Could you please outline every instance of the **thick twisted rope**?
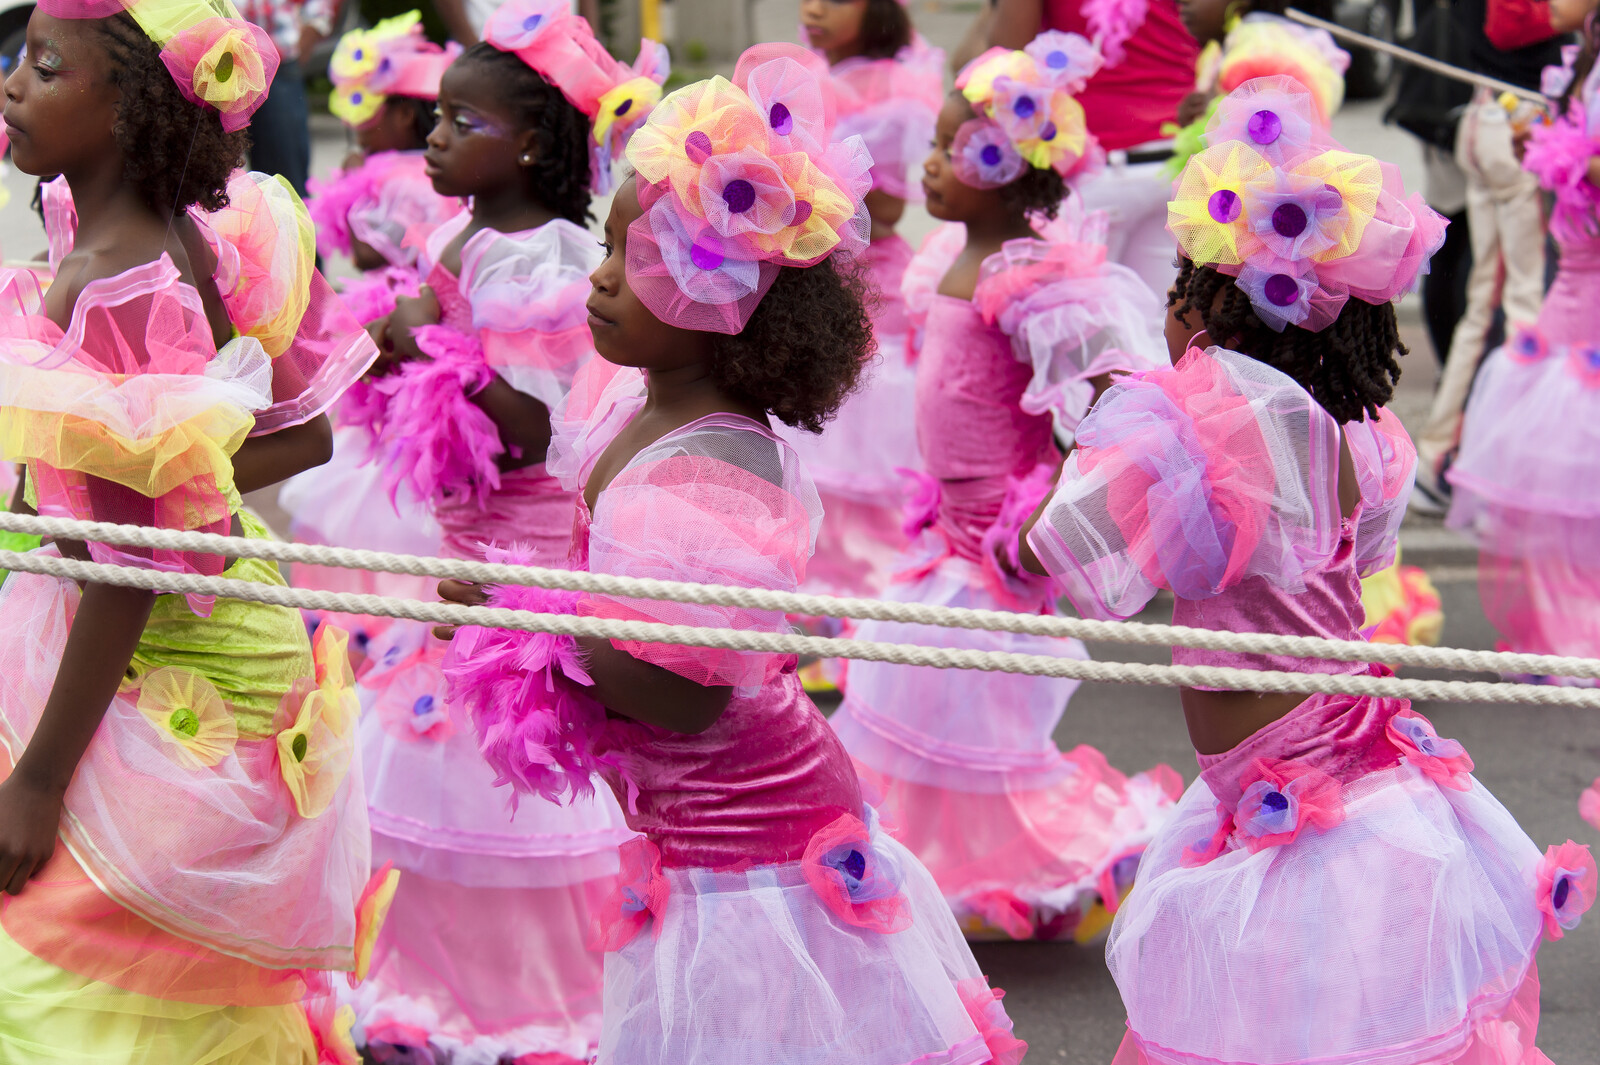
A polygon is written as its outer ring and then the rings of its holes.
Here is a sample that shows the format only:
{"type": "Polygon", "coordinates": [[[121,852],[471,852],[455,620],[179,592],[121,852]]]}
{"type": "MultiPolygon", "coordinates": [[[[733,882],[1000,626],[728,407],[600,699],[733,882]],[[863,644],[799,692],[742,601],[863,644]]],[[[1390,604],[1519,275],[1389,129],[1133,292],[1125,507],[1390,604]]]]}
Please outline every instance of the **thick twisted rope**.
{"type": "Polygon", "coordinates": [[[1235,668],[1115,663],[1063,657],[946,648],[788,634],[594,618],[291,588],[234,579],[164,572],[68,559],[45,553],[0,551],[0,569],[171,593],[211,595],[296,608],[393,617],[446,625],[475,625],[577,636],[799,655],[810,654],[938,668],[959,668],[1118,683],[1306,694],[1344,694],[1424,700],[1600,708],[1600,689],[1463,681],[1439,681],[1366,676],[1245,670],[1235,668]]]}
{"type": "Polygon", "coordinates": [[[848,597],[837,597],[728,586],[634,578],[559,569],[398,554],[0,512],[0,530],[119,544],[499,584],[527,585],[617,596],[765,610],[797,615],[853,618],[1148,646],[1179,646],[1207,650],[1302,657],[1461,671],[1600,678],[1600,660],[1570,657],[1346,641],[1304,636],[1226,632],[1192,627],[1104,621],[848,597]]]}

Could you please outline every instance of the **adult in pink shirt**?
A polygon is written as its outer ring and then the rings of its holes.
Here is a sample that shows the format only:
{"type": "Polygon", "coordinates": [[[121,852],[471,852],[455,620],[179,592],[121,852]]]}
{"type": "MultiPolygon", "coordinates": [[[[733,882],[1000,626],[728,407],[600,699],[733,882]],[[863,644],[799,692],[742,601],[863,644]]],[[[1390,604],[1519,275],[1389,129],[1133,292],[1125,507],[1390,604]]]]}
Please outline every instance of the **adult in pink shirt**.
{"type": "MultiPolygon", "coordinates": [[[[1107,211],[1109,218],[1108,257],[1133,269],[1159,294],[1165,294],[1174,276],[1175,245],[1164,227],[1171,184],[1160,172],[1170,153],[1170,142],[1159,132],[1162,124],[1175,119],[1180,100],[1193,89],[1198,45],[1180,21],[1177,0],[1120,0],[1125,22],[1139,20],[1139,7],[1145,6],[1143,17],[1123,42],[1102,42],[1108,62],[1077,98],[1085,109],[1088,125],[1109,153],[1107,169],[1080,189],[1086,207],[1107,211]]],[[[996,0],[987,43],[1020,49],[1045,29],[1075,32],[1094,40],[1103,27],[1090,26],[1083,0],[996,0]]]]}

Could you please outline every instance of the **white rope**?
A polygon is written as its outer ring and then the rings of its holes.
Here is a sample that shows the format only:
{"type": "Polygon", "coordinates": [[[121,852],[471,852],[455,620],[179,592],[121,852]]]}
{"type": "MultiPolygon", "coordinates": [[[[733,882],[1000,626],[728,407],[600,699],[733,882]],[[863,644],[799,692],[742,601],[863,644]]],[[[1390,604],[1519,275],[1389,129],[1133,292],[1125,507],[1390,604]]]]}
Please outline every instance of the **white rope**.
{"type": "Polygon", "coordinates": [[[35,552],[0,551],[0,568],[169,593],[212,595],[295,608],[396,617],[437,624],[486,626],[589,637],[799,655],[809,654],[921,666],[1028,674],[1104,682],[1307,694],[1347,694],[1420,700],[1503,703],[1600,709],[1600,689],[1463,681],[1437,681],[1383,677],[1261,671],[1231,668],[1118,663],[1049,656],[948,648],[583,617],[281,587],[254,582],[86,562],[35,552]]]}
{"type": "Polygon", "coordinates": [[[843,617],[1157,647],[1174,645],[1205,650],[1276,655],[1458,671],[1600,678],[1600,660],[1571,657],[1371,643],[1279,634],[1236,633],[1182,626],[1104,621],[859,598],[824,596],[740,587],[633,578],[587,572],[389,553],[0,512],[0,529],[63,538],[443,578],[483,583],[525,585],[627,597],[766,610],[795,615],[843,617]]]}

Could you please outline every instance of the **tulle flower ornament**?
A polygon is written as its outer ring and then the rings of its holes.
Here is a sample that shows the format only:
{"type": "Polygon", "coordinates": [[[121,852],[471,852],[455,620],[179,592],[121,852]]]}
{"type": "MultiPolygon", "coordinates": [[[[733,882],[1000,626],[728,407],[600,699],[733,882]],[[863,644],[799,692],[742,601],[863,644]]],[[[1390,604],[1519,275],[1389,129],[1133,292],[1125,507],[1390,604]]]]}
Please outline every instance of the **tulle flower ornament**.
{"type": "Polygon", "coordinates": [[[1103,153],[1087,127],[1082,107],[1073,97],[1098,67],[1099,56],[1093,45],[1077,35],[1052,31],[1042,35],[1021,52],[995,47],[969,63],[955,82],[978,116],[962,125],[951,151],[956,174],[964,183],[981,188],[996,188],[1017,179],[1024,164],[1039,169],[1055,169],[1064,179],[1077,179],[1099,163],[1103,153]]]}
{"type": "Polygon", "coordinates": [[[181,764],[197,768],[217,765],[234,751],[238,735],[235,720],[214,685],[201,675],[173,667],[163,667],[146,674],[140,681],[137,708],[167,741],[166,750],[181,764]]]}
{"type": "Polygon", "coordinates": [[[210,17],[187,27],[166,41],[160,54],[181,93],[193,103],[219,111],[224,129],[232,132],[244,127],[266,94],[278,65],[278,54],[266,30],[239,18],[210,17]]]}
{"type": "Polygon", "coordinates": [[[1233,815],[1237,840],[1252,853],[1292,842],[1309,826],[1325,832],[1342,822],[1344,814],[1342,788],[1335,779],[1319,770],[1293,762],[1257,759],[1241,778],[1242,794],[1233,815]]]}
{"type": "Polygon", "coordinates": [[[1600,347],[1593,344],[1573,345],[1569,352],[1568,361],[1569,371],[1580,383],[1589,388],[1600,388],[1600,347]]]}
{"type": "Polygon", "coordinates": [[[1583,915],[1595,902],[1598,881],[1596,864],[1588,847],[1569,840],[1563,844],[1548,848],[1537,869],[1535,885],[1537,906],[1544,915],[1544,932],[1549,939],[1558,940],[1578,926],[1583,915]]]}
{"type": "Polygon", "coordinates": [[[442,49],[425,38],[419,12],[414,10],[382,20],[369,29],[352,30],[340,38],[329,65],[329,75],[334,87],[329,103],[330,110],[347,125],[359,127],[374,119],[390,95],[436,100],[444,70],[462,50],[454,41],[442,49]]]}
{"type": "Polygon", "coordinates": [[[616,61],[596,38],[586,19],[572,14],[563,0],[510,0],[497,8],[484,27],[484,42],[515,55],[553,85],[591,120],[591,191],[598,194],[611,190],[611,166],[622,154],[630,137],[643,123],[658,100],[671,67],[667,52],[662,44],[644,38],[632,67],[616,61]]]}
{"type": "Polygon", "coordinates": [[[871,831],[863,820],[847,813],[817,832],[808,843],[800,865],[807,881],[837,918],[852,926],[884,933],[899,932],[910,926],[912,920],[907,900],[901,890],[902,871],[889,850],[875,847],[871,831]]]}
{"type": "Polygon", "coordinates": [[[670,892],[669,885],[662,871],[659,849],[644,836],[636,836],[619,847],[620,867],[615,887],[596,915],[591,949],[603,952],[620,950],[635,938],[648,922],[655,920],[654,931],[658,935],[670,892]]]}
{"type": "Polygon", "coordinates": [[[359,704],[348,658],[348,635],[336,626],[324,625],[319,629],[313,647],[315,678],[297,681],[280,702],[278,720],[288,722],[275,736],[280,772],[301,817],[315,818],[327,810],[350,769],[359,704]]]}
{"type": "Polygon", "coordinates": [[[1225,805],[1218,803],[1216,809],[1217,822],[1209,836],[1199,837],[1185,847],[1180,857],[1180,865],[1184,868],[1196,868],[1207,864],[1228,850],[1235,831],[1235,826],[1232,813],[1225,805]]]}
{"type": "Polygon", "coordinates": [[[854,256],[866,249],[871,223],[862,198],[870,188],[871,159],[858,136],[831,143],[832,99],[810,53],[794,45],[762,45],[745,52],[736,68],[734,83],[717,76],[675,91],[664,99],[628,145],[627,156],[636,171],[641,216],[628,227],[626,270],[631,288],[660,320],[683,328],[732,334],[740,331],[782,266],[808,267],[831,255],[854,256]]]}
{"type": "Polygon", "coordinates": [[[396,893],[401,874],[389,861],[371,875],[358,900],[356,910],[356,929],[354,945],[355,967],[349,976],[352,987],[365,980],[369,972],[375,945],[396,893]]]}
{"type": "Polygon", "coordinates": [[[1513,326],[1511,339],[1506,348],[1508,357],[1520,364],[1531,364],[1543,360],[1550,352],[1549,345],[1537,326],[1524,323],[1519,323],[1513,326]]]}
{"type": "Polygon", "coordinates": [[[1475,764],[1463,745],[1456,740],[1441,737],[1427,718],[1413,710],[1405,710],[1391,718],[1387,726],[1388,737],[1400,751],[1406,762],[1443,787],[1466,792],[1472,788],[1471,774],[1475,764]]]}
{"type": "Polygon", "coordinates": [[[1205,148],[1191,158],[1178,178],[1168,210],[1168,227],[1186,258],[1235,277],[1262,321],[1279,331],[1292,324],[1315,332],[1334,322],[1350,296],[1378,305],[1410,292],[1444,238],[1444,221],[1414,194],[1406,197],[1396,167],[1343,149],[1326,130],[1311,92],[1292,79],[1279,76],[1249,80],[1220,101],[1206,128],[1205,148]]]}

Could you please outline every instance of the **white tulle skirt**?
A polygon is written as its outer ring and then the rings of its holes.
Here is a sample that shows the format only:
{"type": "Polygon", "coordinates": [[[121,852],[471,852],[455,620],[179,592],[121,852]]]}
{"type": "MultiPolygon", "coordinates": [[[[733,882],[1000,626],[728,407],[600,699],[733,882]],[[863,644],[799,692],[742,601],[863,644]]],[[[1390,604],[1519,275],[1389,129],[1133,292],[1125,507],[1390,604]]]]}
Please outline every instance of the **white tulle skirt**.
{"type": "Polygon", "coordinates": [[[1544,920],[1535,899],[1540,852],[1505,808],[1476,779],[1465,792],[1442,787],[1405,763],[1364,776],[1344,788],[1345,819],[1328,831],[1306,830],[1294,841],[1256,851],[1232,849],[1196,867],[1184,868],[1183,852],[1211,838],[1218,825],[1217,800],[1202,779],[1188,789],[1174,815],[1145,852],[1137,883],[1118,913],[1106,951],[1128,1012],[1130,1033],[1116,1062],[1161,1065],[1418,1065],[1449,1062],[1520,1065],[1547,1060],[1533,1046],[1539,995],[1533,966],[1544,920]]]}

